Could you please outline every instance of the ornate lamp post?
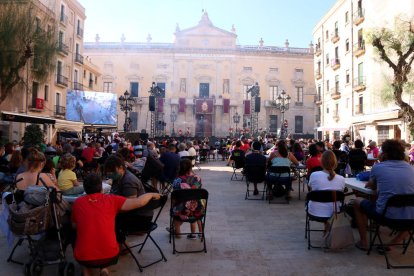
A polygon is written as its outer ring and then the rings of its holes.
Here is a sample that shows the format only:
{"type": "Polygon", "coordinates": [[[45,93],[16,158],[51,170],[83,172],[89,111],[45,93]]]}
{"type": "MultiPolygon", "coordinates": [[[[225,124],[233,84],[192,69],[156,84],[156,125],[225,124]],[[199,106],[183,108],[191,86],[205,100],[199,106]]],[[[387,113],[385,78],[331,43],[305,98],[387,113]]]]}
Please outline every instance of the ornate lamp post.
{"type": "Polygon", "coordinates": [[[238,130],[238,125],[240,122],[240,118],[242,117],[238,114],[237,110],[234,116],[233,114],[233,122],[234,122],[236,126],[235,131],[235,135],[237,138],[238,130]]]}
{"type": "Polygon", "coordinates": [[[172,127],[172,132],[171,136],[174,137],[176,136],[175,131],[175,122],[177,119],[177,115],[175,111],[172,111],[171,115],[170,113],[170,118],[172,123],[173,129],[172,127]]]}
{"type": "Polygon", "coordinates": [[[123,95],[120,96],[119,99],[120,108],[125,114],[124,130],[125,134],[130,129],[131,119],[129,118],[129,114],[136,102],[134,98],[130,96],[130,93],[126,90],[123,95]]]}
{"type": "Polygon", "coordinates": [[[285,126],[284,113],[289,109],[289,105],[291,100],[291,97],[283,90],[279,96],[277,98],[274,103],[275,107],[281,111],[281,124],[282,122],[281,128],[280,139],[284,139],[285,137],[286,131],[285,126]]]}

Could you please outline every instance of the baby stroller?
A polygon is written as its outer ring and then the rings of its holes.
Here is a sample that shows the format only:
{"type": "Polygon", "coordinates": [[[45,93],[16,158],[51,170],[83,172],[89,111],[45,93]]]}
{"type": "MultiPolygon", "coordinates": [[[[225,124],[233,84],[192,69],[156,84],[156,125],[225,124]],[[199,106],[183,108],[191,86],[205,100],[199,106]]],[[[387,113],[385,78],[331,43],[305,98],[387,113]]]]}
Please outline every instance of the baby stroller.
{"type": "Polygon", "coordinates": [[[69,243],[70,229],[63,226],[64,217],[59,207],[62,203],[62,194],[56,191],[56,189],[46,186],[42,179],[37,178],[43,185],[30,186],[34,189],[28,189],[23,193],[14,189],[12,196],[12,201],[9,205],[9,213],[8,222],[11,232],[18,237],[18,241],[13,248],[7,261],[19,264],[24,265],[24,276],[42,275],[43,266],[59,264],[59,275],[66,276],[75,275],[75,267],[73,263],[67,262],[65,253],[66,247],[69,243]],[[18,246],[22,245],[24,241],[28,241],[28,248],[30,253],[30,257],[27,262],[23,263],[13,259],[13,255],[18,246]]]}

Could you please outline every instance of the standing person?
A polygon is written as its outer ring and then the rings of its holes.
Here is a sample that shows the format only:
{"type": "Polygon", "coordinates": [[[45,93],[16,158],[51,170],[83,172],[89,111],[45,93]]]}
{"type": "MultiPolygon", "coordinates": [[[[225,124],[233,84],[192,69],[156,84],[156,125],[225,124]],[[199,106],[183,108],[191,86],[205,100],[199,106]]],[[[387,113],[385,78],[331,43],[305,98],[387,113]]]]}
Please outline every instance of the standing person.
{"type": "Polygon", "coordinates": [[[108,195],[102,193],[102,180],[97,174],[92,173],[85,178],[84,184],[86,195],[78,198],[74,203],[72,207],[72,224],[75,229],[77,234],[74,249],[74,258],[79,262],[82,267],[82,272],[84,276],[93,275],[93,269],[100,269],[100,275],[110,275],[107,267],[117,263],[120,250],[115,233],[115,217],[121,211],[130,211],[144,206],[152,199],[159,199],[161,195],[154,193],[148,193],[139,197],[131,198],[127,198],[116,195],[108,195]]]}
{"type": "MultiPolygon", "coordinates": [[[[370,179],[365,186],[372,189],[377,193],[377,199],[373,201],[361,198],[355,199],[354,204],[355,217],[360,237],[360,241],[356,245],[357,248],[365,251],[368,249],[367,228],[368,218],[375,221],[380,220],[386,205],[388,199],[394,195],[401,194],[414,194],[414,168],[405,161],[404,147],[399,140],[387,140],[382,143],[382,153],[379,155],[380,163],[374,165],[371,170],[370,179]]],[[[385,215],[385,220],[393,220],[414,219],[414,207],[407,207],[405,208],[389,209],[385,215]]],[[[407,232],[399,232],[388,244],[393,244],[401,242],[407,236],[407,232]]]]}
{"type": "MultiPolygon", "coordinates": [[[[252,153],[248,154],[245,158],[245,166],[262,166],[266,169],[266,157],[264,157],[261,153],[261,146],[260,142],[256,141],[252,143],[252,153]]],[[[254,185],[254,190],[253,194],[258,196],[259,192],[257,187],[257,183],[253,183],[254,185]]]]}
{"type": "MultiPolygon", "coordinates": [[[[198,175],[194,174],[192,170],[192,165],[189,159],[183,159],[180,163],[180,167],[179,176],[173,182],[173,190],[192,189],[201,189],[202,187],[201,179],[198,175]]],[[[182,203],[172,208],[173,216],[183,218],[181,219],[186,220],[190,217],[196,218],[201,217],[204,213],[205,204],[200,201],[188,201],[190,202],[182,203]]],[[[198,230],[200,234],[202,231],[202,225],[199,219],[198,221],[190,224],[191,230],[191,234],[187,235],[187,239],[197,239],[195,234],[196,223],[198,226],[198,230]]],[[[180,220],[174,219],[174,226],[175,234],[181,234],[180,227],[182,223],[180,220]]],[[[167,228],[167,232],[171,230],[167,228]]]]}
{"type": "Polygon", "coordinates": [[[84,192],[84,188],[78,181],[74,170],[76,166],[76,158],[70,154],[66,154],[62,156],[60,162],[61,170],[58,176],[58,185],[63,194],[68,195],[73,195],[80,194],[84,192]]]}
{"type": "Polygon", "coordinates": [[[171,182],[177,177],[179,170],[180,162],[180,158],[178,154],[176,152],[176,148],[174,144],[170,143],[168,146],[168,150],[164,153],[161,156],[159,160],[164,164],[164,166],[161,179],[159,179],[163,182],[167,181],[171,182]]]}

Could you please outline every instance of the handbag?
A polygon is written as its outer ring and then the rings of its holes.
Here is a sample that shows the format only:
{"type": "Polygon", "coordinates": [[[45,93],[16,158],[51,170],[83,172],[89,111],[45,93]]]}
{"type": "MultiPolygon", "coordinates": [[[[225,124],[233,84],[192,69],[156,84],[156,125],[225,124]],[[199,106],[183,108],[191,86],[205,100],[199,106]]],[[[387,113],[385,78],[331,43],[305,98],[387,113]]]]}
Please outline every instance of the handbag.
{"type": "Polygon", "coordinates": [[[327,221],[328,225],[328,229],[324,237],[325,245],[326,249],[336,250],[345,249],[354,245],[354,240],[352,228],[347,214],[344,212],[338,213],[337,210],[336,192],[332,192],[334,193],[334,213],[331,218],[327,221]]]}

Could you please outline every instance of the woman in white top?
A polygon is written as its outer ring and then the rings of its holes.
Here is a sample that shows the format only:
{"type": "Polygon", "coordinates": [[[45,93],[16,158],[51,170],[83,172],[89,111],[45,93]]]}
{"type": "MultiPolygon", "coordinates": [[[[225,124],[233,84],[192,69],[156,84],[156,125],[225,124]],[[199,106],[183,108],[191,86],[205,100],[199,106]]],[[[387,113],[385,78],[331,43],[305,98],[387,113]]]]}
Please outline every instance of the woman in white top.
{"type": "MultiPolygon", "coordinates": [[[[321,158],[321,164],[324,171],[313,172],[310,176],[309,182],[309,186],[312,191],[323,190],[334,190],[343,191],[345,186],[345,180],[343,176],[336,174],[334,170],[337,166],[337,160],[335,154],[329,150],[324,152],[321,158]]],[[[334,207],[332,203],[326,203],[314,202],[310,201],[308,207],[308,212],[312,215],[320,217],[331,217],[333,213],[334,207]]],[[[339,204],[339,201],[337,207],[340,208],[339,204]]]]}

